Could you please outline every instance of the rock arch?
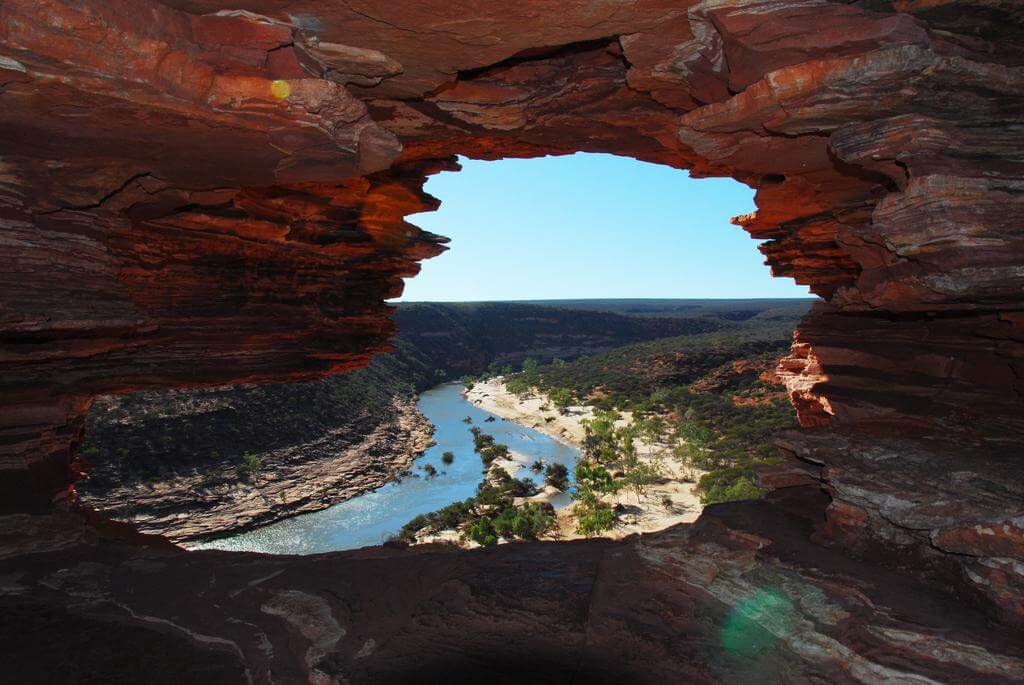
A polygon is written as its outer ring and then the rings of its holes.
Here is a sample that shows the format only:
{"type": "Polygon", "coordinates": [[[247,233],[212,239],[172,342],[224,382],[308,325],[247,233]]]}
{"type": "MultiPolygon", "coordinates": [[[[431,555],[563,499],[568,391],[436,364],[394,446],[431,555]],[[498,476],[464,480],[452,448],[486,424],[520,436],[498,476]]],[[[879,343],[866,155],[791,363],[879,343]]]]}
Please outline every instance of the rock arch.
{"type": "Polygon", "coordinates": [[[356,367],[387,346],[392,329],[384,302],[444,241],[405,222],[404,216],[437,206],[421,189],[427,175],[454,166],[454,153],[487,158],[587,151],[616,153],[712,175],[729,175],[757,188],[757,213],[735,219],[751,236],[770,239],[761,249],[774,273],[806,284],[824,300],[804,320],[782,369],[804,426],[824,428],[791,438],[790,449],[813,466],[775,477],[776,484],[823,483],[832,498],[821,540],[841,540],[868,557],[882,550],[910,550],[895,565],[969,594],[1007,621],[1024,618],[1019,465],[1011,454],[1024,436],[1024,161],[1022,11],[1008,0],[599,2],[449,3],[150,0],[87,2],[10,0],[0,7],[0,439],[0,500],[7,511],[40,510],[67,496],[75,475],[74,448],[92,396],[138,388],[307,379],[356,367]]]}

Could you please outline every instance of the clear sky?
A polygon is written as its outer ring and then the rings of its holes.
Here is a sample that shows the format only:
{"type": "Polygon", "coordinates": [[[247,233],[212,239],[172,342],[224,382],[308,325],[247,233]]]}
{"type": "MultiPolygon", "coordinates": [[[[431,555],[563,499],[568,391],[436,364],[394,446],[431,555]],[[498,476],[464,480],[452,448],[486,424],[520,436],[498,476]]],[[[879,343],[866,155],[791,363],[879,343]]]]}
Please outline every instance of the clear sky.
{"type": "Polygon", "coordinates": [[[449,251],[424,263],[420,275],[407,281],[403,301],[450,301],[599,298],[700,298],[809,297],[806,287],[795,285],[791,279],[772,278],[753,239],[728,221],[731,216],[753,211],[753,190],[731,179],[691,179],[686,172],[616,156],[581,153],[569,156],[503,160],[490,162],[462,159],[463,171],[437,174],[429,179],[425,189],[444,203],[437,212],[417,214],[408,219],[422,228],[452,238],[449,251]]]}

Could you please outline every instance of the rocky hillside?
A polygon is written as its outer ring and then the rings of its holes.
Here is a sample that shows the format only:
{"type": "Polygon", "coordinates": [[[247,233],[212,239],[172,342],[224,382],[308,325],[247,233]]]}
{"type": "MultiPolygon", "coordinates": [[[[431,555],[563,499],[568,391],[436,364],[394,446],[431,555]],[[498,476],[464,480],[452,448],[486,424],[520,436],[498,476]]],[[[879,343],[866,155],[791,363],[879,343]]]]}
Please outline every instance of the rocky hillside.
{"type": "MultiPolygon", "coordinates": [[[[597,308],[603,300],[596,300],[590,309],[568,306],[496,302],[468,303],[413,303],[402,305],[395,316],[400,340],[405,341],[450,375],[478,372],[489,364],[517,364],[529,356],[544,361],[556,358],[569,359],[602,352],[638,341],[716,331],[733,327],[732,307],[711,308],[686,316],[629,316],[622,312],[597,308]]],[[[809,301],[801,301],[787,319],[790,334],[800,315],[808,310],[809,301]]],[[[747,301],[756,314],[774,312],[772,305],[747,301]]],[[[689,300],[675,300],[683,304],[689,300]]]]}

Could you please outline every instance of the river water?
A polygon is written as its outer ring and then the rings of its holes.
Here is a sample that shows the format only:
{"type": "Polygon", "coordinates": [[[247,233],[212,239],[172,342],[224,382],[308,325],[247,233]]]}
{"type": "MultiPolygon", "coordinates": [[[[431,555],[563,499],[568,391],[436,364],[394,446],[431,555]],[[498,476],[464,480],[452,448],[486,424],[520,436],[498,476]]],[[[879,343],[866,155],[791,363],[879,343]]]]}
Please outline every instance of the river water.
{"type": "MultiPolygon", "coordinates": [[[[318,512],[298,516],[238,535],[193,547],[285,554],[307,554],[352,549],[381,544],[417,515],[433,511],[473,495],[483,478],[482,461],[474,451],[470,428],[475,425],[531,462],[536,459],[565,464],[572,474],[579,453],[577,449],[536,431],[502,419],[471,404],[463,397],[461,384],[445,384],[422,393],[417,407],[436,428],[435,445],[414,461],[411,473],[397,481],[318,512]],[[425,477],[423,466],[432,464],[438,472],[434,478],[425,477]],[[455,453],[454,463],[443,464],[442,455],[446,450],[455,453]],[[473,423],[463,422],[469,416],[473,423]]],[[[540,485],[543,477],[524,466],[516,476],[531,478],[540,485]]],[[[557,507],[564,506],[569,500],[567,493],[551,501],[557,507]]]]}

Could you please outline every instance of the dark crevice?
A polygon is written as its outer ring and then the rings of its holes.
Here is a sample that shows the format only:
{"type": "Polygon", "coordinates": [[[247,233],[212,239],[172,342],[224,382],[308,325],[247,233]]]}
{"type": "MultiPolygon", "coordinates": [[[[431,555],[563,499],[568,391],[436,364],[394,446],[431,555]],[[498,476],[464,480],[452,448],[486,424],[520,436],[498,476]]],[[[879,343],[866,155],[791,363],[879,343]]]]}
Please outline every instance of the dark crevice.
{"type": "MultiPolygon", "coordinates": [[[[133,183],[143,178],[152,177],[151,172],[143,172],[134,175],[125,180],[121,185],[104,195],[98,200],[92,203],[80,205],[69,205],[51,210],[36,212],[34,216],[47,216],[59,213],[63,211],[85,211],[99,208],[111,199],[125,190],[133,183]]],[[[140,185],[139,187],[149,195],[153,194],[140,185]]]]}
{"type": "Polygon", "coordinates": [[[608,48],[614,46],[618,52],[618,35],[554,46],[532,48],[519,52],[506,59],[493,64],[473,69],[458,71],[458,80],[467,80],[486,75],[494,71],[524,63],[564,57],[608,48]]]}

